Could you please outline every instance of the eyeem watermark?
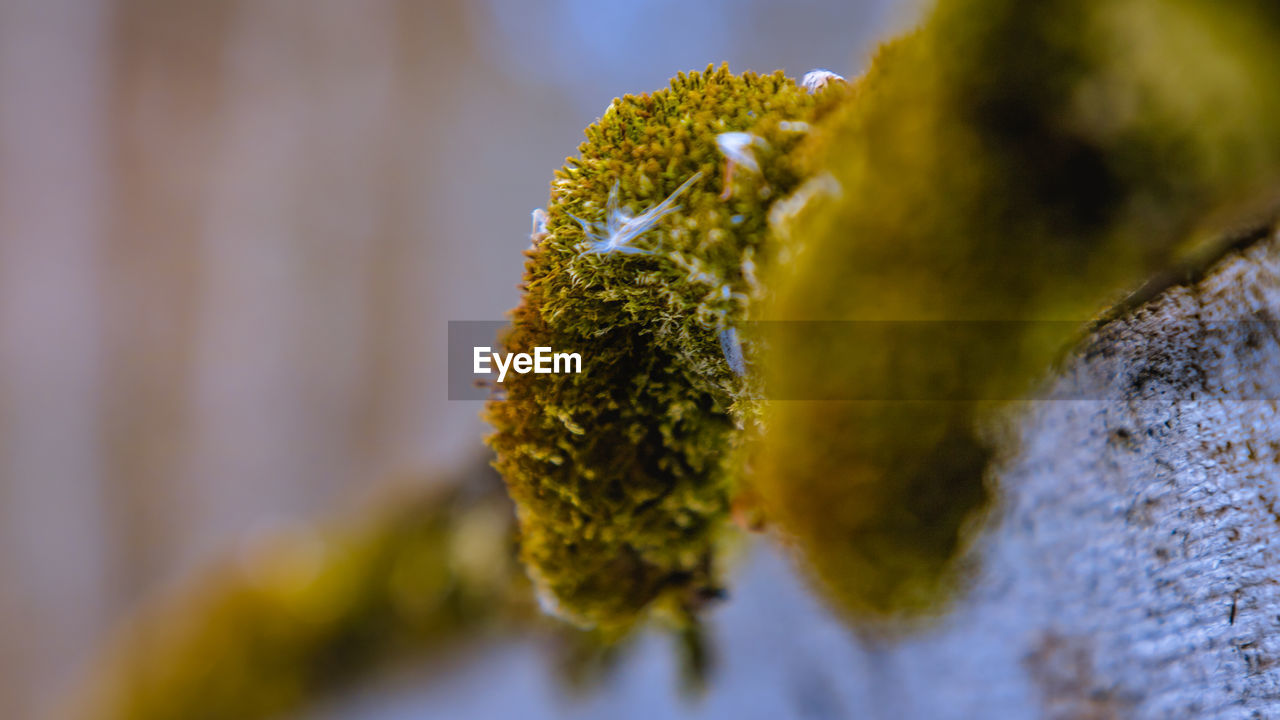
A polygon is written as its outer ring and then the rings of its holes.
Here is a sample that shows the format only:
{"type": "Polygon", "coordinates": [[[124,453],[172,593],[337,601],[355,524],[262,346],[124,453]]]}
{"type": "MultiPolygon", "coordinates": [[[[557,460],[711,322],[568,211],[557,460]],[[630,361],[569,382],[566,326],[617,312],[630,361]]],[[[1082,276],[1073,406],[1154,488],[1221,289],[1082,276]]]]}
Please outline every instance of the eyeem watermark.
{"type": "MultiPolygon", "coordinates": [[[[1280,400],[1280,372],[1264,361],[1280,344],[1280,323],[1269,318],[1215,322],[1188,321],[1130,328],[1119,344],[1106,328],[1072,345],[1070,339],[1087,329],[1087,321],[785,321],[744,323],[737,328],[748,357],[768,356],[776,367],[791,369],[761,379],[761,395],[765,400],[867,402],[1001,402],[1019,400],[1097,400],[1117,397],[1118,387],[1168,399],[1280,400]],[[1037,337],[1061,346],[1063,370],[1051,368],[1037,337]],[[1037,371],[1043,379],[1021,383],[991,382],[991,378],[1020,377],[1037,371]],[[1033,355],[1020,355],[1029,347],[1033,355]]],[[[572,348],[534,347],[531,352],[509,353],[499,342],[509,324],[502,321],[454,321],[449,323],[449,400],[500,401],[511,374],[590,374],[592,360],[608,350],[589,339],[572,348]]],[[[732,343],[715,342],[717,330],[709,327],[706,347],[723,354],[720,379],[739,377],[744,363],[732,343]]]]}
{"type": "Polygon", "coordinates": [[[448,326],[448,396],[450,400],[467,401],[501,400],[503,383],[510,381],[514,375],[533,374],[546,376],[583,374],[585,365],[583,357],[590,357],[591,347],[560,347],[538,346],[523,352],[510,352],[502,344],[501,339],[509,328],[509,323],[504,321],[449,321],[448,326]]]}
{"type": "Polygon", "coordinates": [[[535,347],[533,355],[526,353],[507,353],[495,352],[490,346],[476,346],[473,355],[473,372],[478,375],[492,373],[492,366],[496,365],[498,372],[497,383],[503,383],[509,370],[522,374],[532,372],[536,374],[575,374],[581,372],[582,359],[579,353],[554,352],[551,347],[535,347]]]}

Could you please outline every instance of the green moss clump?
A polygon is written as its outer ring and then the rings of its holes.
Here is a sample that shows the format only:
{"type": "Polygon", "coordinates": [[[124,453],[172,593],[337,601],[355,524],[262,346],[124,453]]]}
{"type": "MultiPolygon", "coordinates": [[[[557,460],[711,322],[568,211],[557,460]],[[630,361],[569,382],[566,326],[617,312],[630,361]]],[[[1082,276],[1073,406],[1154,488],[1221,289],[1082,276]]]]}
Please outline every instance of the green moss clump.
{"type": "Polygon", "coordinates": [[[775,383],[810,377],[828,400],[863,398],[868,402],[783,402],[772,407],[759,466],[759,492],[774,524],[798,546],[836,606],[858,617],[906,617],[937,607],[959,578],[972,525],[992,496],[983,473],[993,450],[980,431],[989,404],[1023,394],[1088,321],[1156,271],[1179,264],[1189,250],[1221,248],[1221,240],[1253,218],[1250,202],[1274,190],[1280,163],[1280,28],[1267,4],[1196,0],[942,0],[921,30],[882,48],[851,99],[814,130],[812,145],[800,153],[839,190],[778,218],[780,233],[806,241],[796,263],[765,279],[779,288],[772,319],[871,322],[880,342],[854,342],[840,332],[811,334],[769,356],[766,375],[775,383]]]}
{"type": "Polygon", "coordinates": [[[712,68],[678,77],[657,93],[615,99],[599,122],[588,128],[579,154],[556,173],[544,233],[527,256],[523,298],[503,343],[509,352],[530,352],[539,346],[583,354],[581,374],[509,375],[486,413],[496,430],[489,440],[518,511],[523,559],[545,602],[559,615],[586,627],[625,627],[656,607],[678,621],[688,620],[701,602],[719,593],[715,556],[736,474],[735,449],[751,412],[752,387],[729,365],[721,345],[721,333],[739,328],[761,290],[756,277],[777,252],[766,219],[770,202],[792,191],[802,178],[789,152],[801,139],[820,102],[780,73],[764,76],[712,68]],[[625,243],[626,251],[588,252],[609,221],[659,208],[665,199],[680,207],[625,243]],[[716,139],[727,131],[752,133],[751,151],[759,172],[739,163],[726,189],[725,160],[716,139]]]}

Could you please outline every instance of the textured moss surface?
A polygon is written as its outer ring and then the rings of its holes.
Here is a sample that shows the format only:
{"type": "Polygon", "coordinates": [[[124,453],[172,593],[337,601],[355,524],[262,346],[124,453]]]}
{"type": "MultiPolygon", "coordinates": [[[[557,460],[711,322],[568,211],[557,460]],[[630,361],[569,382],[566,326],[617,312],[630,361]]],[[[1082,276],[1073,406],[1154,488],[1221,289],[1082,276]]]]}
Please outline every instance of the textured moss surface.
{"type": "Polygon", "coordinates": [[[908,387],[913,395],[873,402],[793,402],[771,408],[757,487],[772,523],[797,546],[836,605],[858,617],[903,617],[935,607],[963,574],[959,559],[992,492],[983,474],[993,450],[980,428],[989,403],[1024,393],[1089,321],[1155,272],[1196,253],[1210,258],[1223,239],[1257,219],[1280,164],[1280,56],[1274,11],[1261,4],[1139,0],[943,0],[920,30],[882,48],[849,102],[813,130],[812,145],[801,150],[811,174],[828,174],[839,194],[818,195],[802,208],[778,217],[779,233],[805,243],[797,262],[765,278],[779,289],[772,319],[884,322],[880,342],[856,342],[835,327],[774,350],[766,372],[774,383],[809,377],[828,399],[876,397],[881,388],[908,387]],[[920,321],[938,322],[927,334],[909,330],[920,321]]]}
{"type": "Polygon", "coordinates": [[[518,510],[523,558],[545,602],[558,614],[583,626],[618,627],[632,623],[653,607],[680,623],[719,588],[715,556],[739,463],[735,453],[753,408],[751,384],[731,366],[722,347],[722,334],[737,329],[762,291],[756,278],[777,252],[766,222],[771,201],[790,192],[801,179],[789,152],[805,134],[805,126],[790,124],[810,119],[819,103],[784,75],[734,75],[723,67],[677,77],[666,90],[618,99],[587,132],[579,154],[555,174],[546,224],[526,262],[523,299],[504,342],[508,350],[528,352],[538,346],[583,353],[582,374],[509,376],[486,414],[496,429],[489,441],[518,510]],[[679,207],[610,252],[593,252],[610,224],[662,207],[664,201],[679,207]],[[747,147],[758,172],[739,161],[730,173],[716,139],[729,132],[749,132],[754,138],[747,147]]]}

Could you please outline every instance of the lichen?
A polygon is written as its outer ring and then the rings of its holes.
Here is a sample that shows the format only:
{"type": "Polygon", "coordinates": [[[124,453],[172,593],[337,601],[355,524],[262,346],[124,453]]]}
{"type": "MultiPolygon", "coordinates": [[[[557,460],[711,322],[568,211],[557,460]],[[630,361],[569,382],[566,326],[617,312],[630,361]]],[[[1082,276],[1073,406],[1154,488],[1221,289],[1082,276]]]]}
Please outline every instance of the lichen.
{"type": "Polygon", "coordinates": [[[706,71],[682,74],[656,93],[618,98],[586,133],[586,141],[556,174],[543,230],[527,257],[522,300],[503,343],[510,352],[527,352],[538,345],[583,353],[582,373],[509,377],[485,413],[496,430],[489,440],[518,511],[523,559],[549,610],[585,627],[625,627],[655,611],[686,625],[703,602],[719,594],[717,550],[740,465],[735,455],[744,427],[752,422],[755,390],[745,372],[752,355],[738,343],[737,331],[762,293],[755,270],[770,265],[778,249],[766,222],[770,202],[791,192],[802,178],[789,152],[804,136],[803,127],[824,104],[781,73],[736,75],[709,67],[706,71]],[[716,141],[726,133],[738,133],[727,146],[742,152],[728,160],[716,141]]]}
{"type": "Polygon", "coordinates": [[[993,495],[986,469],[994,449],[981,428],[992,404],[1024,393],[1090,320],[1154,272],[1179,262],[1188,248],[1213,246],[1251,218],[1249,201],[1272,189],[1280,163],[1280,63],[1275,11],[1261,4],[1116,0],[943,0],[919,30],[882,48],[846,103],[812,129],[811,140],[795,154],[808,163],[800,174],[829,179],[833,192],[814,193],[775,215],[776,233],[803,241],[795,261],[764,277],[779,296],[767,311],[776,320],[833,321],[826,330],[773,346],[765,373],[771,384],[805,378],[824,401],[778,403],[771,407],[755,482],[769,521],[798,548],[834,605],[856,617],[902,618],[938,607],[960,580],[972,528],[993,495]],[[874,344],[842,322],[877,323],[874,344]],[[904,394],[885,398],[884,388],[906,389],[904,394]]]}

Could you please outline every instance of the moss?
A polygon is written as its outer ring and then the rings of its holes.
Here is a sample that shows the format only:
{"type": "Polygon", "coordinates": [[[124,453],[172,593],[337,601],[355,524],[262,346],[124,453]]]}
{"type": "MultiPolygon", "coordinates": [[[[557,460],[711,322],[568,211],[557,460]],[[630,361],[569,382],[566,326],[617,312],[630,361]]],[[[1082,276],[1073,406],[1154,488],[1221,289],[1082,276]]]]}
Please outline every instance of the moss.
{"type": "MultiPolygon", "coordinates": [[[[500,482],[487,465],[478,465],[450,477],[434,478],[428,490],[398,494],[392,507],[374,510],[355,522],[301,524],[240,550],[234,558],[203,571],[194,583],[144,607],[105,650],[66,715],[87,720],[248,720],[290,717],[398,663],[424,663],[434,671],[478,642],[531,636],[550,648],[550,660],[564,689],[583,694],[598,688],[625,655],[636,635],[617,631],[584,631],[543,616],[516,557],[515,519],[500,482]]],[[[706,681],[705,645],[687,646],[694,627],[674,635],[682,683],[694,689],[706,681]]]]}
{"type": "MultiPolygon", "coordinates": [[[[393,510],[340,526],[299,526],[250,548],[200,578],[199,583],[143,610],[102,657],[96,676],[72,716],[108,720],[267,718],[289,715],[400,657],[427,656],[442,658],[469,638],[498,635],[531,625],[538,615],[527,583],[514,558],[514,517],[497,481],[486,473],[468,472],[462,482],[398,503],[393,510]]],[[[569,641],[593,644],[586,637],[569,641]]]]}
{"type": "Polygon", "coordinates": [[[742,325],[762,291],[756,278],[778,252],[766,220],[771,201],[792,191],[802,178],[790,153],[805,133],[791,122],[810,120],[820,103],[784,75],[738,75],[711,68],[681,76],[656,93],[615,99],[601,119],[587,129],[579,154],[556,173],[544,232],[527,257],[522,300],[503,343],[510,352],[528,352],[539,346],[583,353],[581,374],[509,376],[486,412],[496,431],[489,439],[518,510],[523,558],[546,603],[560,616],[586,627],[622,627],[656,609],[682,623],[718,589],[716,553],[737,472],[735,450],[752,415],[754,388],[728,361],[720,337],[742,325]],[[666,201],[680,207],[611,252],[589,252],[619,208],[638,216],[666,201]],[[757,138],[748,145],[759,172],[740,162],[729,177],[716,139],[726,132],[746,132],[757,138]]]}
{"type": "Polygon", "coordinates": [[[772,319],[883,322],[878,343],[852,342],[846,325],[776,349],[765,372],[772,383],[810,377],[827,398],[879,398],[885,402],[795,402],[772,406],[759,464],[758,491],[772,522],[797,545],[836,606],[857,617],[905,617],[939,607],[957,585],[971,528],[992,496],[984,471],[993,450],[980,432],[991,403],[1023,394],[1091,319],[1154,272],[1178,262],[1188,248],[1214,246],[1238,224],[1250,221],[1249,200],[1267,195],[1280,168],[1279,39],[1273,11],[1260,4],[1195,1],[943,0],[920,30],[882,48],[852,98],[816,128],[809,146],[798,151],[813,176],[829,174],[840,195],[821,195],[777,218],[779,234],[805,240],[796,262],[765,278],[779,293],[767,312],[772,319]],[[881,389],[905,387],[915,395],[885,398],[881,389]],[[949,375],[959,363],[968,368],[957,378],[949,375]]]}

